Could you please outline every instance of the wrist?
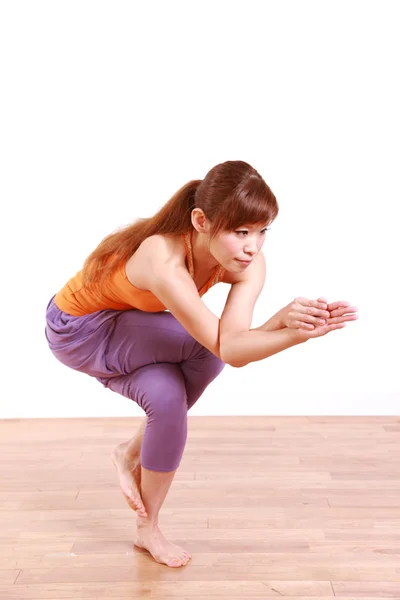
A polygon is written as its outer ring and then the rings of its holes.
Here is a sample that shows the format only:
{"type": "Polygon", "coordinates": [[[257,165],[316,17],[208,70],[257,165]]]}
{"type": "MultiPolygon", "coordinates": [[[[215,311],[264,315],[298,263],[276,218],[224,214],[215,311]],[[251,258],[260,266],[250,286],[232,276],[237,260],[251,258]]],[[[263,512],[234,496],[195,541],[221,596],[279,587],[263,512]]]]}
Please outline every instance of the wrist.
{"type": "Polygon", "coordinates": [[[274,315],[261,326],[257,329],[265,331],[273,331],[283,329],[287,326],[283,323],[279,316],[279,313],[278,313],[274,315]]]}
{"type": "Polygon", "coordinates": [[[300,344],[306,342],[309,338],[305,336],[304,335],[304,329],[294,328],[287,328],[288,332],[289,331],[292,338],[293,339],[295,344],[300,344]]]}

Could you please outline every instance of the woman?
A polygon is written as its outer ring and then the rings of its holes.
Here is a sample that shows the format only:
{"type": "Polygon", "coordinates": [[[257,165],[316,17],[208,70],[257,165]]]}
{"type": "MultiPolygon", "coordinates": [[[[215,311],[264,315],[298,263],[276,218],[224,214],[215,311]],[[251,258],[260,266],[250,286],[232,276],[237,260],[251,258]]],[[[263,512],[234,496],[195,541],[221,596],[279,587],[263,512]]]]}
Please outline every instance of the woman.
{"type": "Polygon", "coordinates": [[[185,565],[191,557],[187,551],[167,541],[158,527],[158,515],[181,460],[187,436],[187,412],[222,370],[225,363],[237,367],[266,358],[287,348],[345,326],[345,322],[355,319],[357,309],[344,302],[327,303],[324,298],[313,300],[298,298],[280,311],[259,328],[250,329],[254,306],[265,281],[265,258],[261,251],[268,226],[278,215],[278,204],[272,191],[254,168],[242,161],[227,161],[212,168],[203,180],[193,180],[182,187],[152,218],[142,219],[106,237],[86,260],[82,269],[50,300],[46,315],[46,336],[53,354],[65,365],[94,377],[106,387],[135,401],[146,412],[146,419],[133,439],[119,445],[112,454],[122,490],[129,504],[137,512],[136,545],[147,549],[158,562],[174,567],[185,565]],[[217,318],[201,300],[201,295],[218,282],[229,283],[231,287],[221,319],[217,318]]]}

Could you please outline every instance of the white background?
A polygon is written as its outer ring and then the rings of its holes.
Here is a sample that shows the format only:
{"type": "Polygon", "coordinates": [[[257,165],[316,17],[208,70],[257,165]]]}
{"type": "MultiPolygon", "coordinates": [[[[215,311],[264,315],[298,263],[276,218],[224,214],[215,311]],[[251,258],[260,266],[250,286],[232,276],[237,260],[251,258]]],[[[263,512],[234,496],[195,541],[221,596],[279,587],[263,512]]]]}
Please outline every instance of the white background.
{"type": "MultiPolygon", "coordinates": [[[[0,5],[1,106],[1,258],[2,376],[0,418],[143,415],[135,403],[103,388],[96,380],[62,366],[51,354],[44,335],[44,315],[48,301],[82,265],[85,258],[107,233],[138,218],[152,215],[188,180],[202,178],[215,164],[228,160],[243,160],[255,166],[278,198],[280,213],[263,248],[267,259],[267,282],[255,310],[253,327],[262,323],[298,295],[348,300],[359,308],[359,320],[347,327],[238,370],[227,366],[194,407],[190,414],[321,414],[400,414],[399,357],[399,138],[399,46],[397,2],[255,1],[176,2],[9,1],[0,5]]],[[[203,298],[219,317],[229,288],[221,283],[203,298]]]]}

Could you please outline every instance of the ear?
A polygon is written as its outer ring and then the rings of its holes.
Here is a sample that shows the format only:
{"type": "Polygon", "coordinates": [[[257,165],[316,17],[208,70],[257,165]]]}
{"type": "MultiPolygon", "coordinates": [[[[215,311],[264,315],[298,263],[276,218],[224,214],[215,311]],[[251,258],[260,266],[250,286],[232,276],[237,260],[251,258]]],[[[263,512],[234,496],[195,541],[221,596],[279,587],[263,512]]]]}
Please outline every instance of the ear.
{"type": "Polygon", "coordinates": [[[205,215],[202,209],[198,208],[193,208],[191,215],[191,219],[193,226],[197,232],[202,233],[209,233],[211,228],[211,224],[205,215]]]}

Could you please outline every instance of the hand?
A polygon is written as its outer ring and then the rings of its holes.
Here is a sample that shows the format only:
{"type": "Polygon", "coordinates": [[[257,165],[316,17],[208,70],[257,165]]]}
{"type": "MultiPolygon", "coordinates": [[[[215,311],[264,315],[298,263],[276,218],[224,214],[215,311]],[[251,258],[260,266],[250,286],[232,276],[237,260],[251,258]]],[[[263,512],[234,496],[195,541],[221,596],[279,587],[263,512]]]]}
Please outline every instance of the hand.
{"type": "Polygon", "coordinates": [[[324,297],[317,300],[312,300],[301,297],[297,297],[293,301],[280,311],[280,318],[284,327],[295,329],[302,328],[308,330],[314,330],[314,326],[324,325],[331,315],[329,311],[327,302],[324,297]]]}
{"type": "Polygon", "coordinates": [[[330,315],[325,324],[306,326],[297,328],[297,335],[300,341],[305,341],[311,338],[320,337],[331,331],[346,327],[346,322],[353,321],[359,319],[357,314],[358,309],[354,306],[350,306],[350,303],[345,301],[338,301],[328,304],[325,298],[321,297],[316,301],[327,305],[327,309],[330,315]]]}

